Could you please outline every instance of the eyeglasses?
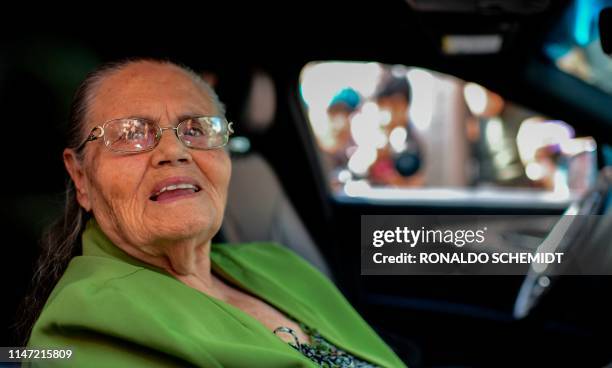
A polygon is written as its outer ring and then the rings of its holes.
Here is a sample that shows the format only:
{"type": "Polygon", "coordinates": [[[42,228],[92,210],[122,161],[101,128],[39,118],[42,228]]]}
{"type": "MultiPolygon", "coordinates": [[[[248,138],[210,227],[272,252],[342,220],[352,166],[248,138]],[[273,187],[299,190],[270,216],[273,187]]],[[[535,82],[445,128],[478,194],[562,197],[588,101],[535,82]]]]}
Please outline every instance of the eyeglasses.
{"type": "Polygon", "coordinates": [[[182,121],[175,127],[160,127],[158,123],[144,118],[124,118],[107,121],[103,125],[94,127],[85,141],[76,148],[78,153],[87,143],[102,138],[106,147],[112,151],[122,153],[135,153],[149,151],[155,148],[161,139],[164,130],[174,130],[177,137],[186,147],[202,150],[221,148],[227,144],[229,137],[233,132],[232,125],[226,118],[218,116],[201,116],[188,118],[182,121]]]}

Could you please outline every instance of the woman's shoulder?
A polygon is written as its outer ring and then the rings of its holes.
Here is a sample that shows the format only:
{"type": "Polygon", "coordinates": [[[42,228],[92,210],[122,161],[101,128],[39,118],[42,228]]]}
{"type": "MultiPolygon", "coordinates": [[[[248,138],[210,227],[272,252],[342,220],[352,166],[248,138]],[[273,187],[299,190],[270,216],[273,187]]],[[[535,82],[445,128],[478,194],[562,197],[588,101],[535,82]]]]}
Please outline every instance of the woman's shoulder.
{"type": "Polygon", "coordinates": [[[91,290],[95,289],[99,289],[107,285],[116,279],[122,279],[142,269],[142,267],[138,267],[130,264],[113,259],[104,257],[78,256],[72,259],[60,279],[56,285],[47,301],[46,306],[51,305],[58,296],[73,293],[78,290],[87,289],[91,290]]]}
{"type": "Polygon", "coordinates": [[[73,259],[48,300],[32,331],[29,342],[33,346],[51,346],[71,344],[82,348],[80,341],[92,337],[102,340],[95,342],[116,350],[122,345],[135,344],[163,352],[170,335],[178,350],[180,345],[194,345],[193,341],[214,340],[215,336],[228,329],[227,320],[221,320],[217,303],[206,295],[191,288],[168,275],[121,261],[104,257],[80,256],[73,259]],[[176,336],[175,331],[183,331],[176,336]]]}
{"type": "MultiPolygon", "coordinates": [[[[81,318],[88,312],[99,314],[104,311],[109,311],[121,305],[126,306],[126,300],[138,297],[140,280],[144,276],[149,279],[163,276],[152,272],[146,273],[144,268],[114,259],[104,257],[78,256],[72,259],[64,273],[54,288],[45,305],[41,314],[41,320],[47,317],[51,320],[81,318]]],[[[160,280],[154,280],[158,286],[160,280]]],[[[143,293],[149,288],[144,288],[143,293]]]]}

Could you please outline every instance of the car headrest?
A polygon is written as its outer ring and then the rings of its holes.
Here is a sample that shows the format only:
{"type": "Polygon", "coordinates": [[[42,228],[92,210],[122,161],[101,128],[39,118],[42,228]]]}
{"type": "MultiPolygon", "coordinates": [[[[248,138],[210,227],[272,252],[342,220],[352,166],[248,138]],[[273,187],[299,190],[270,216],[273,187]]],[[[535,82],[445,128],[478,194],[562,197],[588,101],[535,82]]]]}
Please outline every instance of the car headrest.
{"type": "Polygon", "coordinates": [[[248,132],[261,133],[265,132],[271,125],[274,120],[276,109],[276,91],[274,83],[270,75],[262,71],[256,71],[253,74],[243,113],[243,121],[240,122],[248,132]]]}

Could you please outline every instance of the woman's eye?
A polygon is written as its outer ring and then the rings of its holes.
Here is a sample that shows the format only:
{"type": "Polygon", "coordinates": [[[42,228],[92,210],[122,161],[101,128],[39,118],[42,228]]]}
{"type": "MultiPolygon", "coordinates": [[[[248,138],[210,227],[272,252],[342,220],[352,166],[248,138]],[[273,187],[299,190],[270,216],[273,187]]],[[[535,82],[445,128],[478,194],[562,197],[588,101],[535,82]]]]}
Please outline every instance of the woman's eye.
{"type": "Polygon", "coordinates": [[[147,133],[142,131],[126,131],[121,135],[120,139],[124,141],[139,141],[145,139],[146,139],[147,133]]]}
{"type": "Polygon", "coordinates": [[[200,136],[205,135],[205,133],[202,128],[198,127],[190,127],[185,131],[185,135],[196,137],[200,136]]]}
{"type": "Polygon", "coordinates": [[[145,135],[141,132],[129,132],[126,138],[130,140],[138,140],[143,138],[144,136],[145,135]]]}
{"type": "Polygon", "coordinates": [[[147,139],[150,131],[146,125],[132,123],[134,124],[125,124],[122,128],[121,133],[120,140],[125,141],[138,141],[142,140],[147,139]]]}

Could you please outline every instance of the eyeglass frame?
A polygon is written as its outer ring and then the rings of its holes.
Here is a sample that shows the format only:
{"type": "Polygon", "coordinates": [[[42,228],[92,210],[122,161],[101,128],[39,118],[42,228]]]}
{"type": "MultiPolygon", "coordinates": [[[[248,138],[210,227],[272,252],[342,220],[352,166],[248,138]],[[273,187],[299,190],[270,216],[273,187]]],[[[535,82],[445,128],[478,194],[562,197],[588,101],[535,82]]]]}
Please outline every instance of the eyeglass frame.
{"type": "Polygon", "coordinates": [[[151,151],[157,147],[165,130],[174,130],[176,137],[185,147],[200,150],[209,150],[221,148],[228,144],[227,140],[222,146],[207,148],[198,148],[187,145],[180,137],[178,131],[180,125],[192,119],[205,118],[222,118],[227,124],[227,130],[228,142],[229,140],[229,136],[234,133],[233,127],[233,122],[228,121],[225,117],[217,115],[198,115],[196,116],[192,116],[178,122],[176,126],[169,126],[163,127],[157,122],[150,119],[138,117],[130,117],[110,119],[100,125],[96,125],[90,132],[88,136],[80,145],[75,148],[75,152],[80,152],[88,142],[94,141],[104,137],[105,131],[105,127],[111,122],[130,119],[137,120],[144,120],[153,123],[157,128],[155,144],[149,148],[136,151],[125,151],[113,149],[108,145],[106,144],[106,140],[102,139],[106,148],[113,152],[125,154],[134,154],[151,151]],[[100,131],[100,135],[95,135],[96,130],[100,131]]]}

